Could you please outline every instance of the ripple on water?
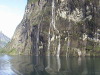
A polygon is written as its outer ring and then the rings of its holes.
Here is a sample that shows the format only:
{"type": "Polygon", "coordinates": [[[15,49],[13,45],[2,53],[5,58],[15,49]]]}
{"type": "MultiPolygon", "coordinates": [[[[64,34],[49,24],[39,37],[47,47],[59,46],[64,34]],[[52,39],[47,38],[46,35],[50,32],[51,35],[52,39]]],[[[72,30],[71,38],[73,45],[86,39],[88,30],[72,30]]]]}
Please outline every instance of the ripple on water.
{"type": "Polygon", "coordinates": [[[0,60],[4,60],[7,61],[11,59],[13,57],[11,57],[7,55],[4,55],[0,57],[0,60]]]}
{"type": "Polygon", "coordinates": [[[13,58],[7,55],[2,55],[0,58],[0,75],[21,75],[19,74],[18,74],[12,70],[12,69],[11,65],[10,60],[13,58]]]}

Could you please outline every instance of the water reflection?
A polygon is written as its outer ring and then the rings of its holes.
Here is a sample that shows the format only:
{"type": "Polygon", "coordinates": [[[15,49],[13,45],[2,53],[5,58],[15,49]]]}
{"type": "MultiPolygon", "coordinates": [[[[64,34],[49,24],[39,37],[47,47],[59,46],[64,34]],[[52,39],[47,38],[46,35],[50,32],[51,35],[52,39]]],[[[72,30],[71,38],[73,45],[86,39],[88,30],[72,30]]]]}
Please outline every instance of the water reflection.
{"type": "Polygon", "coordinates": [[[47,67],[45,69],[49,74],[54,75],[52,74],[57,74],[59,71],[61,67],[60,60],[59,56],[52,57],[54,56],[50,57],[48,56],[46,60],[47,62],[47,67]]]}
{"type": "Polygon", "coordinates": [[[88,57],[84,58],[86,57],[66,57],[68,58],[64,57],[52,56],[51,57],[47,56],[48,57],[44,56],[13,56],[1,55],[0,58],[0,75],[100,75],[100,60],[97,56],[96,58],[94,57],[95,58],[88,57]]]}
{"type": "Polygon", "coordinates": [[[0,55],[0,75],[16,75],[18,74],[14,72],[11,68],[11,64],[9,60],[12,58],[6,55],[2,55],[1,57],[0,55]]]}

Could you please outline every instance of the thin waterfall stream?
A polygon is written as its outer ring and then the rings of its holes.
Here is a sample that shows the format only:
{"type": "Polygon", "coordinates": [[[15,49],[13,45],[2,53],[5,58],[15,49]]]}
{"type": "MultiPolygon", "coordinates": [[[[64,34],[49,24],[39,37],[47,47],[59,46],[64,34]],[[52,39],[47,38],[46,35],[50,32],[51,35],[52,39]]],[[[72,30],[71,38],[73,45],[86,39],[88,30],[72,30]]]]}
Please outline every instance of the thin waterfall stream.
{"type": "Polygon", "coordinates": [[[61,46],[60,41],[60,34],[59,36],[59,40],[57,52],[57,56],[61,55],[60,54],[60,50],[61,46]]]}
{"type": "MultiPolygon", "coordinates": [[[[55,36],[54,31],[59,34],[58,39],[59,43],[58,41],[58,46],[56,55],[59,56],[60,54],[60,46],[61,48],[60,41],[60,37],[59,30],[56,28],[55,23],[55,0],[52,0],[52,18],[51,16],[52,20],[50,24],[48,36],[48,48],[47,55],[50,56],[50,42],[53,40],[55,40],[55,36]],[[51,30],[53,27],[53,35],[52,40],[50,36],[51,34],[51,30]]],[[[56,49],[56,48],[55,47],[55,49],[56,49]]]]}

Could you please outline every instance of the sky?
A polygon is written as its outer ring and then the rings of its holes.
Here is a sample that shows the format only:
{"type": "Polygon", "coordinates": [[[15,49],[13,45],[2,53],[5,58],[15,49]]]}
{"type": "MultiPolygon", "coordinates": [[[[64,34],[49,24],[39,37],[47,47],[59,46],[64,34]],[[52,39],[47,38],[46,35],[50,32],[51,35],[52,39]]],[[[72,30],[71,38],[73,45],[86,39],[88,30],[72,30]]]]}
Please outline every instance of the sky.
{"type": "Polygon", "coordinates": [[[12,37],[14,33],[16,28],[21,21],[23,17],[25,9],[26,3],[27,5],[27,0],[0,0],[0,31],[2,31],[2,33],[3,33],[10,38],[12,38],[12,37]]]}

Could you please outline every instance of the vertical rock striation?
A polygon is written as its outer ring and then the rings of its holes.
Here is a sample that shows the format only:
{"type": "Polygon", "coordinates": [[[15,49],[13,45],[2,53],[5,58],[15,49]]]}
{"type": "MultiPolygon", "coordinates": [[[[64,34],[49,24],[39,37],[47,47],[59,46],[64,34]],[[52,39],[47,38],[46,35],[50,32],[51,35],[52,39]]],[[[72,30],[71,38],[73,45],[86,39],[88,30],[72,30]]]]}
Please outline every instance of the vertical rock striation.
{"type": "Polygon", "coordinates": [[[27,55],[31,54],[36,55],[46,55],[50,56],[51,55],[55,55],[60,56],[58,55],[75,56],[83,56],[88,55],[86,56],[94,55],[92,56],[99,55],[100,49],[100,22],[99,24],[100,18],[100,14],[99,16],[100,10],[100,0],[59,0],[28,0],[28,2],[25,10],[25,14],[22,21],[18,26],[16,29],[16,30],[11,42],[8,44],[7,48],[10,50],[15,49],[17,52],[17,54],[22,54],[27,55]]]}

